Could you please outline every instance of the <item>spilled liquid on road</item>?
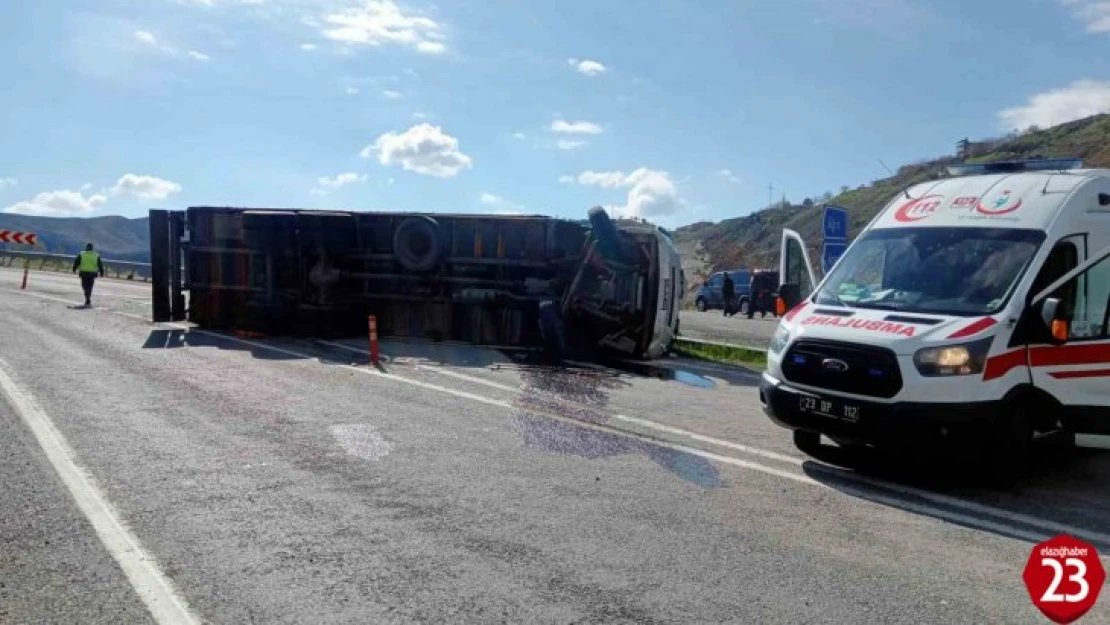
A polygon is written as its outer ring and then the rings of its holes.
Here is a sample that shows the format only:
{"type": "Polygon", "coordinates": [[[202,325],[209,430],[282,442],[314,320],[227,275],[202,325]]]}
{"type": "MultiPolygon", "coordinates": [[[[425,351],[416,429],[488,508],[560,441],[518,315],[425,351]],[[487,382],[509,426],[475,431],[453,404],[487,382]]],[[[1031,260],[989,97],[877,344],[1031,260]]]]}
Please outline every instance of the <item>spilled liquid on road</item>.
{"type": "Polygon", "coordinates": [[[706,488],[720,487],[724,484],[716,468],[708,461],[701,457],[620,435],[596,430],[527,413],[530,408],[594,424],[604,424],[610,419],[603,410],[608,404],[608,391],[630,385],[618,372],[562,366],[532,365],[521,368],[521,393],[515,401],[523,409],[512,416],[512,421],[527,447],[555,454],[594,459],[630,454],[641,454],[683,479],[706,488]]]}

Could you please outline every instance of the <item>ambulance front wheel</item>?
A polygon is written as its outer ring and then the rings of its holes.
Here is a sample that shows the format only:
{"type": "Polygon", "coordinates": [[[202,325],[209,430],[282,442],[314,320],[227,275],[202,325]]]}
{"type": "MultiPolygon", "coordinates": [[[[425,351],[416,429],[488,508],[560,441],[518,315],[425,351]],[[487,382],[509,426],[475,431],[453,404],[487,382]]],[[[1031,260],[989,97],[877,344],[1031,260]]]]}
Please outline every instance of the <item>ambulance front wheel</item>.
{"type": "Polygon", "coordinates": [[[1027,469],[1033,441],[1032,421],[1029,415],[1027,407],[1019,401],[1010,404],[999,421],[993,439],[989,444],[985,457],[986,465],[985,469],[987,478],[992,484],[1003,487],[1012,487],[1023,478],[1027,469]]]}

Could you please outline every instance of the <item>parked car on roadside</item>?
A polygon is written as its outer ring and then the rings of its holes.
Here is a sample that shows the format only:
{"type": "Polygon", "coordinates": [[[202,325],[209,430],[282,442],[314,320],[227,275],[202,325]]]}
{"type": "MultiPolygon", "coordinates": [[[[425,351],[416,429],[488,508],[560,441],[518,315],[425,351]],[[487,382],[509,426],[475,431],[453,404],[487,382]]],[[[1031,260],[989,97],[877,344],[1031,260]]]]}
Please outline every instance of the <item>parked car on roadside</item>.
{"type": "MultiPolygon", "coordinates": [[[[724,308],[724,300],[722,291],[725,271],[713,273],[709,278],[700,288],[697,294],[695,302],[697,310],[702,311],[724,308]]],[[[739,301],[738,306],[738,314],[746,314],[748,309],[751,277],[750,272],[744,269],[728,271],[735,286],[735,294],[739,301]]]]}

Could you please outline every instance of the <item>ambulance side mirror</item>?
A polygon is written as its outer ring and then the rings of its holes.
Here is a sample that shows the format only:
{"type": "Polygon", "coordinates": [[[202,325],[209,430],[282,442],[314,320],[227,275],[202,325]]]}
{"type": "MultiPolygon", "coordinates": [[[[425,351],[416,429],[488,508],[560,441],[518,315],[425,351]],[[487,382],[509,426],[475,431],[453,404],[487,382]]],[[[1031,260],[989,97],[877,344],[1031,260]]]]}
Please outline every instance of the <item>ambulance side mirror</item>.
{"type": "Polygon", "coordinates": [[[1064,304],[1059,298],[1047,298],[1040,303],[1040,317],[1045,326],[1049,330],[1053,340],[1061,344],[1067,341],[1069,334],[1069,328],[1068,313],[1064,304]]]}

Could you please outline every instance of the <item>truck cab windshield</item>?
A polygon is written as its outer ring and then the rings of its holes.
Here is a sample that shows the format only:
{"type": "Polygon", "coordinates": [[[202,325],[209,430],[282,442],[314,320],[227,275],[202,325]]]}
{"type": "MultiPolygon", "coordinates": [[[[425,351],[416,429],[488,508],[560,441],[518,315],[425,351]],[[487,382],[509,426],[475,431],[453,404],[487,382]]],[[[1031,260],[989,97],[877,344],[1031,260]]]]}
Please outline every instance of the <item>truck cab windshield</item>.
{"type": "Polygon", "coordinates": [[[874,229],[864,234],[838,263],[816,296],[816,303],[826,305],[968,316],[996,313],[1006,304],[1014,287],[1045,237],[1042,231],[1016,229],[954,227],[874,229]]]}

